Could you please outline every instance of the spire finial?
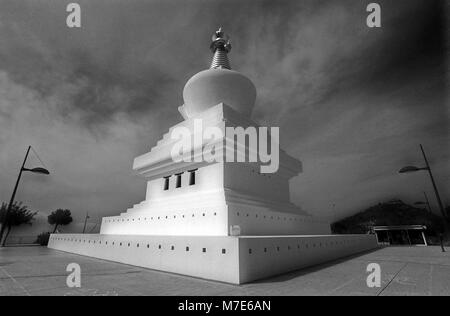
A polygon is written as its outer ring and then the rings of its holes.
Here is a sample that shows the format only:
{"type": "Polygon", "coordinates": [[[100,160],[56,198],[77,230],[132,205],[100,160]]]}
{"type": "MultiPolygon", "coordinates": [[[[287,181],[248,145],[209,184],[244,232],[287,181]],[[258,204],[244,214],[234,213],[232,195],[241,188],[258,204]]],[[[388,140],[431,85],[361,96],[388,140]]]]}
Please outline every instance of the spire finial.
{"type": "Polygon", "coordinates": [[[222,68],[231,69],[228,59],[227,55],[231,49],[231,44],[228,36],[223,31],[222,27],[219,28],[212,37],[212,42],[210,46],[211,50],[214,54],[213,60],[210,68],[222,68]]]}

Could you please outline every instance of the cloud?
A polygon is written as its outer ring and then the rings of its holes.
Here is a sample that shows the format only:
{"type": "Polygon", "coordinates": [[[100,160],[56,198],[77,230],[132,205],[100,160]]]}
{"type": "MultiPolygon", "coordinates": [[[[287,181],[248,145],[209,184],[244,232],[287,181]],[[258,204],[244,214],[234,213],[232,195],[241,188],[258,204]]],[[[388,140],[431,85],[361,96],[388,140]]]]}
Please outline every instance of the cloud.
{"type": "MultiPolygon", "coordinates": [[[[257,86],[258,96],[253,118],[268,125],[281,126],[281,142],[288,152],[303,160],[305,172],[293,181],[291,191],[296,201],[312,213],[331,216],[330,205],[335,204],[335,212],[340,216],[354,212],[381,200],[396,196],[412,201],[420,196],[422,190],[431,191],[425,176],[398,177],[396,170],[405,164],[422,164],[418,144],[424,143],[432,161],[444,199],[448,202],[450,182],[448,175],[448,118],[445,74],[446,64],[442,1],[416,0],[380,1],[382,8],[382,29],[368,29],[365,24],[367,1],[202,1],[198,0],[186,1],[79,1],[82,9],[82,29],[65,28],[65,1],[5,1],[0,4],[0,134],[0,200],[8,200],[20,161],[28,144],[33,144],[52,173],[51,178],[26,174],[18,197],[34,208],[47,212],[59,207],[70,208],[80,220],[88,210],[99,217],[124,211],[144,198],[145,182],[131,175],[132,158],[148,150],[170,126],[181,120],[176,108],[182,104],[182,89],[189,77],[208,66],[211,56],[208,47],[211,34],[221,24],[231,36],[233,48],[230,54],[232,67],[249,76],[257,86]]],[[[30,164],[40,162],[31,156],[30,164]]]]}
{"type": "MultiPolygon", "coordinates": [[[[71,208],[76,213],[88,211],[103,213],[118,212],[129,205],[129,199],[140,199],[145,189],[143,182],[131,176],[130,171],[133,157],[143,150],[151,138],[152,131],[141,122],[132,121],[122,115],[117,115],[101,136],[95,135],[77,120],[62,119],[54,109],[59,103],[55,98],[52,104],[48,99],[41,100],[36,92],[13,82],[4,72],[0,72],[0,106],[8,112],[8,117],[0,116],[0,125],[2,129],[0,144],[3,149],[0,155],[0,167],[2,171],[2,197],[5,201],[9,195],[26,148],[30,144],[35,148],[52,174],[48,177],[25,174],[19,192],[17,199],[24,200],[27,204],[44,212],[48,212],[59,207],[71,208]],[[123,197],[115,193],[122,192],[123,197]]],[[[28,166],[41,164],[31,152],[28,166]]],[[[146,122],[152,124],[152,119],[147,117],[146,122]]]]}

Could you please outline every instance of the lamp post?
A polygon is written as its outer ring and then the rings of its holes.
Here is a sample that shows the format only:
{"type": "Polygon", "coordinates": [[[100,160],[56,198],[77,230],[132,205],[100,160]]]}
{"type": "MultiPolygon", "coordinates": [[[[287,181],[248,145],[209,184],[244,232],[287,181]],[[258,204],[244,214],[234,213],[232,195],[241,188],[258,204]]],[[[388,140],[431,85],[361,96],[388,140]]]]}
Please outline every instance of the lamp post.
{"type": "Polygon", "coordinates": [[[31,149],[31,146],[29,146],[26,152],[26,154],[17,179],[16,182],[6,213],[4,217],[4,221],[2,224],[0,232],[0,243],[2,248],[5,244],[6,239],[5,241],[4,239],[2,243],[3,236],[6,226],[8,222],[9,213],[11,212],[11,209],[15,199],[15,197],[22,174],[25,171],[42,174],[48,175],[50,174],[48,170],[44,168],[35,168],[31,169],[25,168],[25,166],[29,153],[31,149]]]}
{"type": "Polygon", "coordinates": [[[424,193],[425,200],[428,207],[430,213],[432,213],[432,210],[427,196],[426,192],[422,192],[424,193]]]}
{"type": "Polygon", "coordinates": [[[426,193],[427,192],[422,192],[424,193],[425,201],[426,202],[421,201],[415,202],[414,205],[426,205],[428,209],[429,212],[432,213],[433,213],[427,196],[426,193]]]}
{"type": "Polygon", "coordinates": [[[438,203],[441,212],[443,217],[446,218],[446,216],[442,202],[436,185],[434,179],[431,168],[429,164],[424,150],[422,145],[420,145],[420,147],[426,166],[421,168],[414,166],[408,166],[404,167],[399,170],[399,173],[407,173],[414,172],[422,170],[427,170],[429,174],[438,203]]]}
{"type": "Polygon", "coordinates": [[[83,230],[83,234],[85,234],[86,227],[87,223],[87,220],[90,218],[87,211],[85,218],[83,230]]]}

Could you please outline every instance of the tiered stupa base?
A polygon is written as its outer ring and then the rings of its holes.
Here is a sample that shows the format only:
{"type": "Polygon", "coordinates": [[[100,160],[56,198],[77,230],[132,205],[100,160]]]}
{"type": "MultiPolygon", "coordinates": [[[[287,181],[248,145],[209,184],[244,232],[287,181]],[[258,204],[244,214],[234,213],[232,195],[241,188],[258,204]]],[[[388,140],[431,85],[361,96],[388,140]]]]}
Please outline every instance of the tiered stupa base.
{"type": "Polygon", "coordinates": [[[50,239],[49,248],[95,258],[178,274],[235,284],[240,284],[277,275],[326,262],[373,249],[378,246],[374,235],[367,235],[267,236],[161,236],[66,234],[61,235],[53,234],[50,239]]]}

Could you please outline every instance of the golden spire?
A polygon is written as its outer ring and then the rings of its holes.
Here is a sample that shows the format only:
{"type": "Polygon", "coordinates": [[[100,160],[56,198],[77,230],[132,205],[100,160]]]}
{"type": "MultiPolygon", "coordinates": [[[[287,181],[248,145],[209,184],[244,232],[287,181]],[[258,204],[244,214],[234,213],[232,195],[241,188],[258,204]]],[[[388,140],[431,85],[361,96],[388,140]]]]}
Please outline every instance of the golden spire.
{"type": "Polygon", "coordinates": [[[211,64],[210,69],[215,69],[220,68],[231,69],[229,61],[227,55],[229,51],[230,53],[231,48],[231,44],[228,36],[224,34],[221,26],[214,34],[212,37],[212,42],[210,46],[211,51],[214,53],[213,59],[211,64]]]}

